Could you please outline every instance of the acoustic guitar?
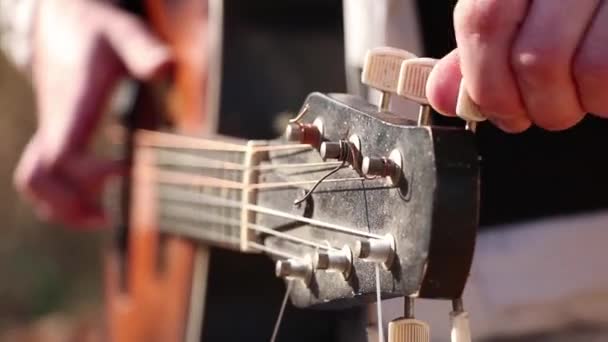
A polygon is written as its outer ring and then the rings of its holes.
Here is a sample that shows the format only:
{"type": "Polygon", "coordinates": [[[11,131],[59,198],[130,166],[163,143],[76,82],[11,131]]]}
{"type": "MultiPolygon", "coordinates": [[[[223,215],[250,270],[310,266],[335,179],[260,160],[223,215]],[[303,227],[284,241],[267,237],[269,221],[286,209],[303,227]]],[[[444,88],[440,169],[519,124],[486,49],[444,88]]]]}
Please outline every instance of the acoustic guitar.
{"type": "Polygon", "coordinates": [[[215,58],[202,54],[219,35],[210,23],[221,18],[221,1],[173,1],[147,0],[144,12],[160,35],[170,44],[177,59],[173,78],[169,83],[165,102],[158,102],[158,87],[142,85],[133,115],[128,118],[128,150],[133,170],[125,183],[124,220],[116,247],[109,253],[106,272],[109,332],[111,341],[199,341],[204,319],[205,293],[209,246],[251,254],[265,254],[276,263],[276,276],[285,279],[291,303],[298,307],[336,308],[363,305],[387,298],[406,297],[404,317],[389,325],[389,341],[428,341],[430,327],[414,318],[413,298],[447,299],[454,302],[454,341],[469,340],[461,298],[471,265],[478,221],[479,185],[479,163],[472,129],[431,125],[423,89],[432,62],[395,49],[377,49],[369,52],[362,82],[383,92],[382,102],[376,106],[354,95],[313,93],[305,100],[298,115],[288,123],[283,137],[273,140],[245,140],[211,135],[204,128],[215,125],[211,113],[217,112],[218,79],[207,72],[215,58]],[[389,111],[390,96],[401,96],[422,104],[418,122],[389,111]]]}

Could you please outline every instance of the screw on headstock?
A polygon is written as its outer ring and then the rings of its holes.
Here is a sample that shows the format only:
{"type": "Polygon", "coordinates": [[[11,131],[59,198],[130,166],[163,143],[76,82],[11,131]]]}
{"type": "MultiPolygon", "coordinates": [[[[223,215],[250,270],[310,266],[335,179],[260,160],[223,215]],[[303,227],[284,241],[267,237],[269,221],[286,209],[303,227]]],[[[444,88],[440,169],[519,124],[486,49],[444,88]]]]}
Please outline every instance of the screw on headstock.
{"type": "Polygon", "coordinates": [[[362,74],[362,83],[382,92],[378,109],[381,111],[388,111],[391,94],[397,94],[397,88],[399,80],[399,74],[402,62],[409,59],[417,57],[408,51],[387,47],[378,47],[368,51],[365,58],[362,74]]]}

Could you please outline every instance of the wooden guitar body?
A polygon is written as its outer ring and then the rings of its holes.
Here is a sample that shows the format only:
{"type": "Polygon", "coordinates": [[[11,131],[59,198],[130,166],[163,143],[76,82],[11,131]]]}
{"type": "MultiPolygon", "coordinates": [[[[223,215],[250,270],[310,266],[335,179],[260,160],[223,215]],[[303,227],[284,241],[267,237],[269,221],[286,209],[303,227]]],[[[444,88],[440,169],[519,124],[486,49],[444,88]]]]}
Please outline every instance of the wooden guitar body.
{"type": "MultiPolygon", "coordinates": [[[[136,179],[146,179],[145,171],[133,169],[125,184],[126,202],[123,209],[127,212],[122,245],[108,255],[106,265],[106,306],[109,340],[117,342],[150,341],[183,341],[185,337],[192,280],[192,272],[196,249],[194,242],[175,236],[161,236],[154,218],[154,201],[149,189],[138,186],[136,179]]],[[[141,128],[153,129],[162,121],[159,116],[165,116],[176,132],[201,134],[212,129],[213,117],[208,112],[207,98],[209,61],[208,30],[208,9],[205,1],[182,0],[178,1],[146,0],[142,7],[151,27],[166,40],[174,55],[175,61],[171,84],[166,96],[159,100],[158,93],[146,92],[146,85],[142,85],[147,96],[141,96],[132,114],[128,140],[132,141],[135,130],[141,128]]],[[[205,267],[205,251],[201,250],[199,254],[205,267]]],[[[146,158],[145,153],[132,158],[146,158]]],[[[132,148],[132,144],[127,143],[127,148],[132,148]]]]}

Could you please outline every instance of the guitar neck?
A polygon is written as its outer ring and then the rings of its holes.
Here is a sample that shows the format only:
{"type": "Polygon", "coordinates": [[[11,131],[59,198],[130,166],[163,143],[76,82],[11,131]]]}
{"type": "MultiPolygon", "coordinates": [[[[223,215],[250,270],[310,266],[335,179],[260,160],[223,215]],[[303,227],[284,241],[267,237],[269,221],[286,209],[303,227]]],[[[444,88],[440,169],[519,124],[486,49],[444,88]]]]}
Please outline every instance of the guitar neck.
{"type": "Polygon", "coordinates": [[[136,161],[136,175],[145,173],[147,185],[139,184],[154,189],[153,193],[157,216],[156,218],[159,231],[169,234],[183,236],[205,242],[207,244],[243,251],[244,240],[248,239],[247,229],[248,216],[243,211],[243,205],[255,201],[255,191],[248,191],[248,185],[255,181],[256,174],[250,170],[259,154],[252,148],[260,143],[235,140],[230,142],[219,140],[209,140],[156,132],[140,131],[137,135],[137,153],[144,157],[136,161]]]}

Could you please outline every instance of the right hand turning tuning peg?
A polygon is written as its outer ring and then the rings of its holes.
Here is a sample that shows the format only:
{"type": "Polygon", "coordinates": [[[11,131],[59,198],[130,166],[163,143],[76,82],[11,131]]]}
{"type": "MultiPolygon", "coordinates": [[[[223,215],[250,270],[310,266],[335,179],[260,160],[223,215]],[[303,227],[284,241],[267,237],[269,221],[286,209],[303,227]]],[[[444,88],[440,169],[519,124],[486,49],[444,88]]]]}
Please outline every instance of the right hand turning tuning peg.
{"type": "Polygon", "coordinates": [[[368,51],[365,58],[362,75],[362,83],[378,90],[382,92],[379,106],[379,110],[386,111],[389,109],[390,96],[397,93],[397,89],[399,81],[399,74],[402,62],[416,57],[415,55],[407,51],[389,47],[378,47],[368,51]]]}
{"type": "MultiPolygon", "coordinates": [[[[399,75],[397,94],[418,103],[422,106],[421,112],[419,118],[419,124],[424,124],[430,112],[430,106],[426,92],[426,85],[431,72],[438,60],[430,58],[413,58],[403,61],[402,63],[399,75]]],[[[467,122],[467,127],[474,131],[476,123],[486,120],[476,103],[472,100],[467,91],[464,79],[462,79],[460,86],[456,109],[456,115],[467,122]]]]}

